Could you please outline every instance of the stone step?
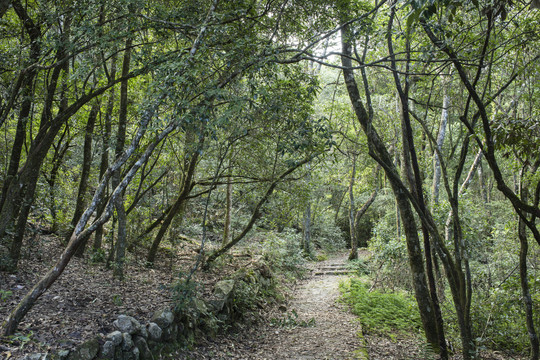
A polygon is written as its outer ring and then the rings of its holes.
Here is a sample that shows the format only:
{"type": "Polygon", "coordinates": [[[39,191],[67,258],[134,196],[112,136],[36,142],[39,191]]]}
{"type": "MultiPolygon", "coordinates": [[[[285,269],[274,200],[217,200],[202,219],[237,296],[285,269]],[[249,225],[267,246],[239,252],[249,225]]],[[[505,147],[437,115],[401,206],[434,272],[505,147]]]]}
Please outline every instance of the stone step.
{"type": "Polygon", "coordinates": [[[350,275],[351,273],[351,271],[343,269],[344,270],[329,270],[323,271],[319,270],[314,273],[314,275],[318,276],[331,275],[350,275]]]}
{"type": "Polygon", "coordinates": [[[344,266],[337,266],[333,267],[327,266],[322,266],[324,267],[320,267],[319,270],[327,270],[332,271],[345,270],[349,270],[348,267],[344,266]]]}

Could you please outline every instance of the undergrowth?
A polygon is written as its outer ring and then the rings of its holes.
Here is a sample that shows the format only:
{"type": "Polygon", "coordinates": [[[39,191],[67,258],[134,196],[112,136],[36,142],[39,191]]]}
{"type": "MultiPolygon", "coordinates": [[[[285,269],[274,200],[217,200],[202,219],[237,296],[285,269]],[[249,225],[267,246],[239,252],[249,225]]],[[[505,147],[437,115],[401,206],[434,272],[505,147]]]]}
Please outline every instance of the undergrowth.
{"type": "Polygon", "coordinates": [[[421,324],[418,312],[415,307],[415,303],[413,298],[403,293],[387,293],[376,290],[370,291],[369,286],[357,279],[351,279],[350,282],[341,283],[340,287],[343,294],[342,298],[346,303],[350,305],[353,313],[358,316],[364,330],[373,334],[377,334],[391,336],[395,333],[418,332],[421,328],[421,324]]]}

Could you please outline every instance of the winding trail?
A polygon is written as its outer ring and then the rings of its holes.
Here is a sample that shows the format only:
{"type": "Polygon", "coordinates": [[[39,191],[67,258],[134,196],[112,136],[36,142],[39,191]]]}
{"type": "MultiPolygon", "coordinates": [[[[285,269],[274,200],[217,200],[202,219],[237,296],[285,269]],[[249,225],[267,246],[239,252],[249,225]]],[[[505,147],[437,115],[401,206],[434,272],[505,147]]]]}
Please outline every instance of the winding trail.
{"type": "Polygon", "coordinates": [[[346,254],[315,264],[310,276],[300,282],[294,292],[294,296],[283,315],[285,319],[294,319],[294,323],[305,326],[288,326],[274,327],[266,330],[267,334],[261,337],[262,341],[254,353],[252,359],[293,359],[297,360],[320,359],[367,359],[367,354],[365,342],[362,337],[360,324],[344,305],[337,302],[340,295],[339,283],[346,278],[340,275],[344,274],[344,265],[347,259],[346,254]],[[273,334],[267,333],[273,330],[273,334]]]}

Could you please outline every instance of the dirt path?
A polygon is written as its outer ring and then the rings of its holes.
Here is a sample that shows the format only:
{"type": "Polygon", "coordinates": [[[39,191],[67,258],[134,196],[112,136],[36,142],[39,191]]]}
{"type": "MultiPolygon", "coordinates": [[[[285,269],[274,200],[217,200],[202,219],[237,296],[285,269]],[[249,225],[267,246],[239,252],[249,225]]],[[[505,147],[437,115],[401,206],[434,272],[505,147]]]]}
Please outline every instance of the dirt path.
{"type": "Polygon", "coordinates": [[[339,283],[347,277],[342,275],[347,254],[342,254],[326,261],[312,264],[311,274],[297,284],[288,304],[268,317],[270,321],[254,324],[246,324],[243,331],[219,337],[199,347],[188,352],[177,353],[176,359],[205,360],[209,359],[218,360],[326,360],[367,360],[367,344],[361,334],[360,324],[344,305],[337,301],[340,295],[339,283]]]}
{"type": "Polygon", "coordinates": [[[340,271],[323,271],[332,268],[339,269],[346,261],[346,254],[341,256],[316,264],[311,276],[301,282],[294,292],[294,297],[284,313],[280,324],[268,330],[252,358],[260,359],[368,359],[361,354],[365,348],[361,337],[357,335],[361,330],[360,325],[352,314],[341,304],[337,302],[340,294],[339,284],[345,277],[333,274],[340,271]],[[313,274],[323,272],[319,276],[313,274]]]}

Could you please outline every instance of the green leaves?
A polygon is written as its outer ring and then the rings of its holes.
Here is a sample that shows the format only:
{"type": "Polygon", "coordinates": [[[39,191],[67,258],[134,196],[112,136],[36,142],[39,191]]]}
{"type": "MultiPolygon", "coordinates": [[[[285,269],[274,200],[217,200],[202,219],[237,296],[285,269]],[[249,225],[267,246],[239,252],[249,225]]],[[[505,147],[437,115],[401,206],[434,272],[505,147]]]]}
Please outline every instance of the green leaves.
{"type": "Polygon", "coordinates": [[[413,299],[405,294],[399,293],[386,293],[376,290],[370,291],[369,286],[357,279],[351,279],[350,284],[346,284],[342,285],[343,297],[346,303],[350,304],[354,313],[359,317],[365,331],[376,334],[391,335],[392,332],[409,331],[418,331],[421,327],[420,319],[413,299]]]}
{"type": "Polygon", "coordinates": [[[504,156],[509,157],[513,154],[517,155],[524,161],[529,161],[533,162],[537,159],[540,146],[540,123],[535,119],[523,119],[519,118],[515,119],[510,118],[500,113],[494,119],[492,123],[493,140],[497,148],[503,151],[504,156]]]}

